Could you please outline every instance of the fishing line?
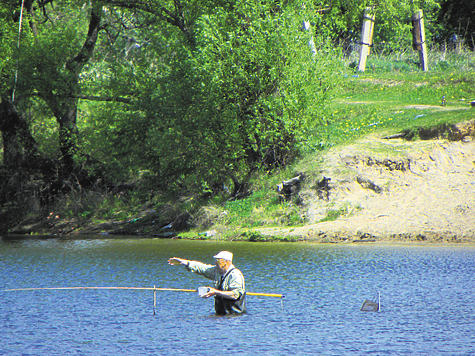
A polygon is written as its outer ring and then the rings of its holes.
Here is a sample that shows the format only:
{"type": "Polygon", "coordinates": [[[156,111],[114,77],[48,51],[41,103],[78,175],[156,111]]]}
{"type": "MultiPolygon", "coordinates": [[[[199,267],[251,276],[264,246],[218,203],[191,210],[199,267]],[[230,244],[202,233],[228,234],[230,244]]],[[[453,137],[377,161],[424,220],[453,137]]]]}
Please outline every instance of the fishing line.
{"type": "MultiPolygon", "coordinates": [[[[19,50],[20,45],[20,41],[21,29],[23,13],[24,5],[24,0],[22,0],[20,15],[19,24],[18,36],[17,43],[17,50],[19,50]]],[[[15,92],[18,78],[19,62],[19,57],[17,61],[17,66],[15,74],[15,78],[13,90],[12,95],[12,102],[14,102],[15,96],[15,92]]]]}

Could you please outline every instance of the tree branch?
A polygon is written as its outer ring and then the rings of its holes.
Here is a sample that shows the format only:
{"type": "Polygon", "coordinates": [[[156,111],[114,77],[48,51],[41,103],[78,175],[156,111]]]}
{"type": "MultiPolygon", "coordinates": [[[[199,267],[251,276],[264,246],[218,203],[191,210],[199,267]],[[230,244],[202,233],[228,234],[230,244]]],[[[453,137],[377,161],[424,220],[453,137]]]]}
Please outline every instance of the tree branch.
{"type": "Polygon", "coordinates": [[[162,6],[153,7],[147,2],[139,0],[109,0],[108,4],[124,8],[140,10],[151,14],[156,16],[162,20],[170,24],[179,28],[185,35],[187,39],[190,44],[194,45],[195,43],[194,37],[189,29],[186,25],[183,6],[180,0],[174,0],[176,14],[162,6]]]}
{"type": "Polygon", "coordinates": [[[84,66],[92,56],[96,42],[97,42],[98,36],[99,31],[103,28],[101,27],[102,11],[102,3],[98,1],[95,1],[92,7],[91,12],[87,37],[85,41],[83,46],[77,55],[71,60],[67,62],[66,67],[73,75],[77,76],[80,72],[84,66]]]}
{"type": "Polygon", "coordinates": [[[74,97],[79,99],[86,100],[96,101],[113,102],[118,102],[130,104],[133,100],[129,98],[119,97],[108,97],[100,96],[80,95],[75,95],[74,97]]]}
{"type": "MultiPolygon", "coordinates": [[[[105,96],[83,95],[79,95],[81,94],[76,95],[72,94],[74,95],[63,96],[65,95],[56,95],[57,97],[62,98],[66,97],[84,100],[98,101],[107,102],[119,102],[128,104],[132,103],[133,99],[124,97],[111,97],[105,96]]],[[[28,93],[24,93],[24,96],[35,96],[42,97],[42,96],[39,92],[28,93]]]]}
{"type": "Polygon", "coordinates": [[[34,11],[33,4],[34,0],[26,0],[24,4],[25,8],[27,12],[30,16],[29,23],[29,25],[31,29],[35,39],[35,41],[37,41],[38,33],[35,21],[34,20],[34,11]]]}

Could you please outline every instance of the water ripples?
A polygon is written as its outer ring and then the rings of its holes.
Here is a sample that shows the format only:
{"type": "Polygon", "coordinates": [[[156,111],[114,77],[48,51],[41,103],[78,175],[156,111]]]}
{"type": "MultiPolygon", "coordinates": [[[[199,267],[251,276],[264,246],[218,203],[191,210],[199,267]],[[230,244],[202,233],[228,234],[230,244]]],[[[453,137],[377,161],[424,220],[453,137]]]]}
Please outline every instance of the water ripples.
{"type": "Polygon", "coordinates": [[[212,263],[212,256],[220,250],[232,250],[235,256],[235,265],[245,274],[248,291],[257,292],[284,293],[285,299],[247,296],[249,314],[235,317],[217,317],[213,311],[213,301],[199,299],[195,293],[157,292],[157,304],[153,315],[153,291],[99,290],[68,290],[1,292],[0,307],[0,331],[5,342],[0,346],[0,354],[17,355],[141,355],[158,354],[209,355],[219,353],[247,355],[343,355],[413,355],[469,355],[475,353],[475,303],[473,299],[475,264],[475,248],[467,246],[435,246],[347,245],[236,243],[139,239],[92,240],[29,240],[14,242],[0,242],[0,288],[91,286],[113,286],[194,288],[209,284],[207,280],[166,263],[169,257],[175,256],[212,263]],[[378,290],[381,294],[381,313],[359,312],[363,300],[376,297],[378,290]]]}

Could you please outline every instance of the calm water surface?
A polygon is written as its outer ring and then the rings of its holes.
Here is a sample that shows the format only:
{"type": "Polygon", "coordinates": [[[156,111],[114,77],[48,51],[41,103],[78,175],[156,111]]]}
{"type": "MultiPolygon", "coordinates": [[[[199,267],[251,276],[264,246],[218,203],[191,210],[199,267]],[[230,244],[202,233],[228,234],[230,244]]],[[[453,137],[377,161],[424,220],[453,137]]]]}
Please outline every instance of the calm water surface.
{"type": "Polygon", "coordinates": [[[274,244],[238,243],[145,239],[108,239],[60,240],[42,240],[0,241],[0,355],[245,355],[475,355],[475,246],[332,245],[287,243],[274,244]],[[220,250],[231,250],[235,256],[234,264],[245,274],[248,292],[284,293],[283,303],[277,298],[248,296],[248,313],[240,316],[218,317],[214,315],[213,300],[198,299],[197,293],[175,292],[157,292],[157,308],[153,316],[153,291],[99,290],[2,291],[13,288],[45,287],[106,286],[188,288],[194,289],[208,284],[206,279],[188,272],[183,267],[166,265],[167,258],[174,256],[214,263],[212,256],[220,250]],[[363,300],[373,298],[378,290],[381,294],[381,312],[359,312],[363,300]]]}

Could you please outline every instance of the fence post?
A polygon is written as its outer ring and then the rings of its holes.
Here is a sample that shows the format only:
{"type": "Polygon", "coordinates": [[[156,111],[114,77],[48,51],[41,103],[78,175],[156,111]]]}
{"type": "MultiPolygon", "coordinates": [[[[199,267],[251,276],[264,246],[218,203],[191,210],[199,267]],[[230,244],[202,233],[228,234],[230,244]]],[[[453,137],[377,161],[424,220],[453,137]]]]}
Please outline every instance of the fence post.
{"type": "Polygon", "coordinates": [[[364,11],[362,29],[360,49],[360,55],[358,69],[360,71],[365,71],[367,57],[370,53],[370,49],[372,45],[372,41],[374,25],[375,17],[374,11],[374,7],[366,7],[364,11]]]}
{"type": "Polygon", "coordinates": [[[425,33],[424,24],[423,13],[422,9],[417,11],[412,14],[413,34],[413,49],[419,51],[420,62],[421,64],[421,69],[424,71],[428,71],[428,67],[427,52],[425,40],[425,33]]]}

